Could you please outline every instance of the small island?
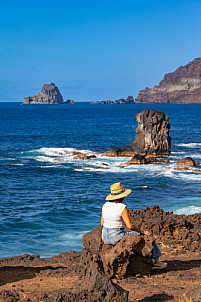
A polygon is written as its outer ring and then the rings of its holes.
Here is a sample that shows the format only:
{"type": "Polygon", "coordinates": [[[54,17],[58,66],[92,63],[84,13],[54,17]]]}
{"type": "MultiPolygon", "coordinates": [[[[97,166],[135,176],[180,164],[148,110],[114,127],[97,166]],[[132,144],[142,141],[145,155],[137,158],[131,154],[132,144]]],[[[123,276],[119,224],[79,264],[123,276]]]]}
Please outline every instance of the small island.
{"type": "Polygon", "coordinates": [[[69,99],[65,102],[64,103],[63,97],[60,92],[58,88],[54,83],[49,83],[51,84],[44,84],[42,88],[42,89],[38,95],[31,96],[27,97],[24,98],[23,105],[28,104],[76,104],[73,100],[69,99]]]}

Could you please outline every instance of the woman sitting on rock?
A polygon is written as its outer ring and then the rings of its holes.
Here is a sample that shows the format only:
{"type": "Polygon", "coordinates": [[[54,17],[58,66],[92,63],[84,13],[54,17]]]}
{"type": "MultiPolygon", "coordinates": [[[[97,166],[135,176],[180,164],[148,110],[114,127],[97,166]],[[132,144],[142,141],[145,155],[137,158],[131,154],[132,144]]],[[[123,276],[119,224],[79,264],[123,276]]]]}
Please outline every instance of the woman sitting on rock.
{"type": "MultiPolygon", "coordinates": [[[[114,183],[111,187],[111,194],[106,197],[107,202],[102,206],[101,226],[103,227],[102,232],[102,239],[105,244],[111,244],[115,245],[122,238],[127,235],[132,235],[140,233],[142,235],[151,235],[150,231],[144,231],[139,229],[133,225],[129,217],[128,211],[126,206],[123,202],[125,197],[131,193],[131,189],[125,189],[121,183],[114,183]],[[125,226],[132,231],[125,231],[125,226]]],[[[153,245],[152,256],[151,255],[153,266],[156,268],[162,269],[166,267],[167,263],[159,261],[159,257],[162,255],[158,246],[154,241],[153,245]]]]}

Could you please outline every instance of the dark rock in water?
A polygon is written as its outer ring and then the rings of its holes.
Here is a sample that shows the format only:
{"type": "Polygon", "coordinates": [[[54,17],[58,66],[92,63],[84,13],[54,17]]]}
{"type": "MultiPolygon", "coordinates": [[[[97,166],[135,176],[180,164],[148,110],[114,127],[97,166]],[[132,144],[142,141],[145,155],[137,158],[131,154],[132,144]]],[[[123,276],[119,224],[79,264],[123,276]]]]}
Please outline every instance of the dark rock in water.
{"type": "Polygon", "coordinates": [[[155,157],[151,156],[153,157],[145,157],[144,155],[136,154],[135,154],[133,158],[125,164],[128,165],[139,165],[143,164],[156,163],[160,161],[155,157]]]}
{"type": "Polygon", "coordinates": [[[42,89],[40,93],[38,95],[30,97],[25,97],[23,103],[24,104],[63,104],[63,98],[57,86],[53,83],[49,84],[44,84],[42,89]]]}
{"type": "Polygon", "coordinates": [[[114,101],[114,104],[133,104],[134,103],[134,99],[133,96],[128,96],[127,99],[119,99],[114,101]]]}
{"type": "Polygon", "coordinates": [[[187,157],[184,159],[182,159],[175,163],[178,165],[183,166],[185,166],[196,167],[196,163],[191,157],[187,157]]]}
{"type": "Polygon", "coordinates": [[[124,98],[112,101],[110,100],[104,101],[100,101],[90,102],[90,104],[134,104],[134,100],[133,96],[128,96],[125,100],[124,98]]]}
{"type": "Polygon", "coordinates": [[[137,154],[135,154],[133,158],[125,164],[128,165],[137,165],[146,164],[148,163],[148,159],[143,155],[137,154]]]}
{"type": "Polygon", "coordinates": [[[129,145],[123,148],[117,148],[107,152],[103,153],[103,156],[133,156],[136,154],[144,155],[161,156],[171,156],[171,138],[169,134],[170,125],[168,121],[168,117],[162,111],[152,110],[145,109],[140,113],[136,115],[138,123],[138,127],[136,130],[136,134],[135,141],[129,145]]]}
{"type": "Polygon", "coordinates": [[[72,101],[74,100],[69,99],[65,102],[63,103],[66,104],[76,104],[76,102],[72,101]]]}
{"type": "Polygon", "coordinates": [[[136,99],[135,98],[135,103],[161,103],[172,104],[181,103],[179,104],[186,103],[201,103],[201,58],[196,58],[191,62],[184,66],[179,67],[175,72],[169,73],[165,75],[163,79],[159,84],[159,85],[152,88],[146,88],[140,91],[136,99]]]}

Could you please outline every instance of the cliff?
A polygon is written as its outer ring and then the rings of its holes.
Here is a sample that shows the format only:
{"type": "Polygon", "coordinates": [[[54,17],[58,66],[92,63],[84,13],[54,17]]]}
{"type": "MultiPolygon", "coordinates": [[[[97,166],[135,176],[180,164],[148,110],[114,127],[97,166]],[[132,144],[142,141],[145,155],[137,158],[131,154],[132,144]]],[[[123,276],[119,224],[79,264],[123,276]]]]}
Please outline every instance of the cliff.
{"type": "Polygon", "coordinates": [[[159,85],[152,88],[146,88],[140,91],[136,99],[135,98],[135,103],[151,103],[182,104],[186,104],[201,103],[201,58],[196,58],[191,62],[184,66],[179,67],[175,72],[169,73],[165,75],[163,79],[159,84],[159,85]]]}
{"type": "Polygon", "coordinates": [[[31,97],[25,97],[23,103],[24,104],[63,104],[63,98],[57,86],[53,83],[49,84],[44,84],[39,94],[31,97]]]}

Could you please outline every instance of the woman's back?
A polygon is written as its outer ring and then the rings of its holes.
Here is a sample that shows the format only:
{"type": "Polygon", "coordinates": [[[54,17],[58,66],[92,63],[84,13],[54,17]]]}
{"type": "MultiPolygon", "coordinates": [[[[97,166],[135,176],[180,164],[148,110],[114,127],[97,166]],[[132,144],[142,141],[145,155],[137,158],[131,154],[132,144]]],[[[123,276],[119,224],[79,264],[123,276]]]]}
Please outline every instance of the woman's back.
{"type": "Polygon", "coordinates": [[[102,212],[102,213],[104,221],[104,227],[109,228],[124,228],[125,226],[125,224],[121,215],[126,206],[126,205],[122,203],[111,202],[107,202],[103,205],[102,212]]]}

